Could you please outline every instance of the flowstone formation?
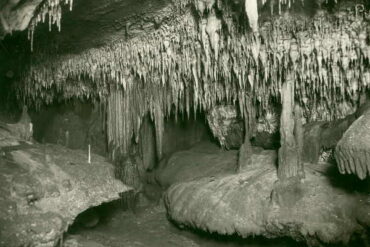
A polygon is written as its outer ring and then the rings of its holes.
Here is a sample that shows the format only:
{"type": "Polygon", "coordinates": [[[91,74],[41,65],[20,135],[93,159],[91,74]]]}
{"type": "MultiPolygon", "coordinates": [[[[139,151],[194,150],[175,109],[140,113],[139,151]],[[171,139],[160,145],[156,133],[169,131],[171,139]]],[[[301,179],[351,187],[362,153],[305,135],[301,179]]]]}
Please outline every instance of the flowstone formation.
{"type": "Polygon", "coordinates": [[[63,234],[73,222],[76,217],[85,210],[120,198],[120,193],[124,193],[132,189],[114,178],[114,167],[105,161],[103,157],[96,155],[91,155],[91,164],[88,164],[88,152],[70,150],[58,145],[49,145],[33,144],[20,139],[7,130],[0,128],[0,235],[0,246],[6,247],[25,246],[37,246],[54,247],[60,240],[62,244],[63,234]]]}
{"type": "Polygon", "coordinates": [[[353,174],[357,175],[360,179],[364,179],[370,176],[370,110],[368,110],[352,124],[349,128],[344,134],[342,138],[337,145],[335,149],[335,158],[337,162],[339,171],[343,174],[353,174]]]}
{"type": "MultiPolygon", "coordinates": [[[[277,172],[275,164],[272,159],[265,158],[261,159],[254,158],[253,164],[245,168],[241,173],[213,178],[207,177],[177,184],[170,187],[165,195],[165,201],[169,217],[178,225],[198,229],[203,231],[225,235],[238,235],[244,238],[252,236],[263,236],[267,238],[290,237],[297,241],[304,241],[310,246],[322,246],[326,244],[348,244],[351,237],[362,234],[366,239],[367,229],[370,225],[370,206],[367,193],[353,193],[344,187],[333,187],[332,184],[341,184],[341,178],[330,175],[333,167],[325,166],[319,170],[315,170],[310,166],[305,167],[305,178],[299,186],[286,184],[276,200],[272,195],[272,191],[276,191],[277,172]]],[[[258,157],[257,153],[252,157],[258,157]]]]}

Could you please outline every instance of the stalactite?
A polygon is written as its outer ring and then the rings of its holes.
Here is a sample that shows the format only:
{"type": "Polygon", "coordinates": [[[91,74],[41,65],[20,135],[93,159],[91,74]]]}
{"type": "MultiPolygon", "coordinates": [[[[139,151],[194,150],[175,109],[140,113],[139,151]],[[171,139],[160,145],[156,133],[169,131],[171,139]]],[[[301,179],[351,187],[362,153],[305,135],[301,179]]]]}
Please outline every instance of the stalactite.
{"type": "Polygon", "coordinates": [[[29,32],[28,37],[31,41],[31,50],[33,50],[33,42],[34,32],[36,27],[40,22],[45,23],[46,19],[47,14],[48,16],[49,31],[51,31],[51,26],[55,24],[60,32],[61,30],[62,4],[67,5],[69,5],[69,10],[72,11],[73,5],[73,0],[48,0],[43,3],[39,9],[39,11],[31,21],[29,25],[28,32],[29,32]]]}
{"type": "MultiPolygon", "coordinates": [[[[355,17],[350,13],[341,16],[319,15],[311,19],[282,16],[275,18],[260,25],[258,35],[238,30],[240,24],[231,22],[223,27],[219,22],[230,16],[226,9],[223,17],[213,15],[212,11],[199,22],[188,12],[177,18],[169,25],[164,25],[158,30],[143,37],[138,37],[113,44],[102,48],[89,50],[77,55],[51,56],[46,53],[35,54],[30,67],[23,76],[24,86],[19,88],[18,97],[37,105],[42,101],[50,103],[60,95],[65,99],[76,98],[108,99],[107,110],[112,112],[106,122],[116,122],[120,129],[110,128],[110,140],[117,147],[125,149],[133,137],[137,139],[142,117],[148,112],[161,117],[153,118],[160,126],[164,118],[173,108],[181,114],[190,116],[190,111],[208,110],[220,102],[231,104],[239,104],[239,109],[244,112],[247,95],[252,95],[252,103],[258,115],[265,115],[270,112],[272,103],[280,98],[285,73],[293,73],[296,99],[304,107],[303,114],[308,122],[318,120],[331,120],[344,117],[348,112],[352,111],[358,97],[356,90],[368,88],[370,83],[370,52],[368,22],[361,16],[355,17]],[[113,113],[116,107],[124,121],[120,122],[113,113]],[[117,88],[123,96],[114,95],[117,88]],[[154,110],[154,105],[158,105],[160,109],[154,110]],[[121,131],[127,134],[121,137],[121,131]]],[[[163,131],[159,125],[158,133],[163,131]]]]}
{"type": "Polygon", "coordinates": [[[249,23],[250,26],[253,31],[256,32],[258,31],[258,5],[257,0],[245,0],[245,11],[248,17],[249,23]]]}

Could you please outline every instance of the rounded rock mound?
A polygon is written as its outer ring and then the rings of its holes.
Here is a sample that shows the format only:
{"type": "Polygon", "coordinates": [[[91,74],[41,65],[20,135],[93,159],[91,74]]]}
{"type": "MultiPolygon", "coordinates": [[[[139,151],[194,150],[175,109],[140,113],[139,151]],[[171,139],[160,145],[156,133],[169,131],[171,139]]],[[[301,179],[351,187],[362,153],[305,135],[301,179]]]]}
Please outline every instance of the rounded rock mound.
{"type": "Polygon", "coordinates": [[[225,175],[221,177],[213,178],[208,177],[196,180],[175,184],[169,188],[165,195],[165,202],[169,218],[179,225],[199,229],[204,231],[226,235],[236,234],[244,238],[257,235],[269,238],[290,237],[297,241],[303,241],[312,246],[319,246],[323,243],[338,244],[342,243],[347,244],[355,233],[366,233],[366,228],[370,227],[370,205],[367,194],[353,193],[343,184],[343,180],[337,181],[338,174],[333,174],[332,166],[327,166],[319,170],[306,166],[306,178],[302,180],[289,180],[285,182],[277,182],[276,167],[273,162],[265,162],[272,159],[254,159],[253,165],[247,168],[240,174],[225,175]]]}

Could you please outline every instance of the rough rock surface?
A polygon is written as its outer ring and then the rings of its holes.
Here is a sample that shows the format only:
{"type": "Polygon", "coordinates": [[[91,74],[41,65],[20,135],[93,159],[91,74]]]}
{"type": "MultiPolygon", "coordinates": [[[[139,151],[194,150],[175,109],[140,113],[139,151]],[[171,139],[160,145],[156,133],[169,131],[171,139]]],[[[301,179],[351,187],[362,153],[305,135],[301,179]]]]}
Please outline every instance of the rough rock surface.
{"type": "Polygon", "coordinates": [[[261,147],[265,149],[277,150],[280,146],[280,136],[279,132],[271,133],[264,131],[257,131],[255,134],[254,138],[251,140],[251,144],[254,146],[261,147]]]}
{"type": "Polygon", "coordinates": [[[2,38],[5,34],[10,33],[14,31],[21,31],[27,28],[38,7],[43,1],[41,0],[34,0],[22,1],[18,0],[8,1],[2,0],[0,3],[0,38],[2,38]]]}
{"type": "Polygon", "coordinates": [[[324,153],[328,151],[331,153],[335,148],[338,143],[341,139],[343,135],[355,120],[359,117],[370,108],[370,101],[368,100],[359,107],[356,112],[341,119],[336,120],[331,122],[326,122],[324,121],[309,123],[304,126],[304,143],[303,150],[304,150],[302,158],[304,162],[312,163],[316,163],[320,162],[321,157],[324,153]]]}
{"type": "Polygon", "coordinates": [[[237,108],[232,105],[221,105],[215,107],[208,113],[207,117],[208,123],[213,134],[218,140],[221,146],[227,149],[232,149],[239,148],[243,142],[244,138],[244,126],[243,122],[238,115],[237,108]]]}
{"type": "Polygon", "coordinates": [[[41,111],[31,114],[32,121],[34,124],[34,136],[36,140],[42,143],[46,142],[47,143],[59,144],[71,149],[79,149],[86,150],[89,144],[91,145],[91,151],[102,156],[106,156],[107,154],[103,122],[102,119],[102,114],[99,113],[97,105],[95,108],[92,104],[82,103],[74,101],[68,104],[62,104],[45,107],[41,111]]]}
{"type": "Polygon", "coordinates": [[[135,214],[129,211],[122,211],[121,207],[112,207],[111,203],[99,207],[102,211],[102,223],[93,228],[77,228],[65,236],[64,247],[243,247],[302,247],[302,245],[286,239],[282,239],[278,241],[258,238],[243,240],[239,238],[228,238],[222,239],[179,228],[173,225],[166,217],[166,211],[163,205],[156,206],[152,205],[137,212],[135,214]],[[106,210],[110,211],[105,214],[103,212],[106,210]]]}
{"type": "Polygon", "coordinates": [[[337,145],[335,152],[335,158],[337,162],[339,170],[342,174],[356,174],[360,179],[364,179],[370,175],[370,109],[354,122],[344,134],[342,138],[337,145]]]}
{"type": "Polygon", "coordinates": [[[0,128],[0,246],[8,247],[17,246],[54,246],[63,233],[79,214],[87,209],[119,198],[119,194],[131,189],[114,178],[114,167],[99,156],[95,155],[91,156],[92,164],[87,164],[87,153],[71,150],[55,145],[42,145],[23,142],[16,138],[9,132],[0,128]]]}
{"type": "Polygon", "coordinates": [[[345,132],[351,124],[356,119],[355,116],[348,116],[347,118],[331,122],[318,122],[306,124],[304,127],[304,135],[303,158],[302,156],[304,162],[315,163],[319,162],[320,155],[324,149],[334,149],[336,145],[339,141],[345,132]]]}
{"type": "MultiPolygon", "coordinates": [[[[200,142],[192,147],[191,149],[174,153],[169,159],[162,162],[159,167],[154,173],[154,178],[162,188],[167,188],[176,183],[186,182],[206,177],[213,179],[217,177],[234,174],[237,168],[238,151],[234,150],[225,151],[225,150],[219,148],[216,144],[209,142],[200,142]]],[[[266,163],[275,164],[276,162],[277,156],[275,151],[262,150],[261,148],[253,147],[252,163],[266,163]]],[[[244,167],[240,170],[243,171],[244,167]]]]}
{"type": "Polygon", "coordinates": [[[296,185],[282,185],[276,186],[277,177],[275,164],[267,159],[253,161],[253,165],[236,175],[226,175],[213,179],[208,177],[183,183],[176,184],[170,187],[165,195],[165,201],[169,217],[178,224],[206,231],[227,235],[235,234],[245,237],[259,235],[269,238],[283,237],[287,236],[299,241],[305,241],[310,245],[316,246],[325,243],[348,243],[352,234],[364,232],[364,228],[370,227],[370,204],[368,195],[354,192],[342,187],[335,178],[330,172],[331,166],[324,167],[319,171],[314,171],[310,165],[306,167],[306,178],[296,185]],[[280,186],[286,186],[282,191],[280,186]]]}
{"type": "MultiPolygon", "coordinates": [[[[167,220],[164,206],[156,206],[152,205],[135,214],[129,211],[124,211],[120,208],[116,208],[110,207],[104,210],[109,210],[103,217],[103,223],[93,228],[84,229],[78,227],[71,235],[67,235],[64,247],[196,247],[203,246],[185,235],[181,235],[181,231],[177,229],[167,220]]],[[[108,204],[102,207],[111,206],[108,204]]]]}
{"type": "MultiPolygon", "coordinates": [[[[104,46],[126,39],[128,40],[134,37],[145,34],[162,27],[173,21],[174,17],[179,14],[172,1],[168,0],[95,0],[93,1],[87,0],[74,1],[72,11],[63,11],[62,32],[52,32],[52,41],[57,42],[61,53],[78,53],[88,49],[104,46]]],[[[51,42],[46,24],[43,28],[36,34],[42,36],[44,40],[37,42],[51,42]]]]}

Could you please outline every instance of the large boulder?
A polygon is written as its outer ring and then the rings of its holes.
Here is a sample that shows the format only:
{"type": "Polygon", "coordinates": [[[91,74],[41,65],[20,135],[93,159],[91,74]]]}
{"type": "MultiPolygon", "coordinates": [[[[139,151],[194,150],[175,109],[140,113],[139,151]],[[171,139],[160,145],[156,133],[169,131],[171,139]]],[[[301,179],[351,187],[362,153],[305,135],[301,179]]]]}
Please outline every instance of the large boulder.
{"type": "Polygon", "coordinates": [[[337,145],[335,152],[335,158],[337,162],[339,170],[342,174],[356,174],[360,179],[364,179],[370,175],[370,110],[368,110],[359,118],[352,124],[344,134],[342,138],[337,145]]]}
{"type": "MultiPolygon", "coordinates": [[[[341,186],[342,181],[339,175],[332,175],[330,166],[320,166],[320,170],[315,170],[310,166],[306,167],[306,176],[304,180],[292,183],[276,183],[277,179],[276,166],[272,159],[255,159],[251,166],[247,167],[239,174],[231,174],[212,178],[208,177],[172,185],[165,194],[165,204],[170,218],[180,226],[185,226],[209,232],[225,235],[238,235],[244,238],[257,235],[269,238],[290,237],[298,241],[304,241],[313,247],[326,243],[334,244],[339,243],[347,244],[353,235],[363,233],[366,237],[366,228],[370,226],[370,206],[367,193],[355,193],[348,189],[341,186]]],[[[270,153],[271,157],[276,154],[270,153]]]]}
{"type": "Polygon", "coordinates": [[[0,246],[8,247],[17,246],[55,246],[69,226],[79,214],[89,208],[121,198],[119,194],[130,190],[130,188],[114,178],[114,166],[106,162],[104,158],[93,154],[91,158],[91,164],[88,163],[88,156],[87,152],[71,150],[57,145],[44,145],[25,142],[18,139],[8,131],[0,128],[0,246]]]}

